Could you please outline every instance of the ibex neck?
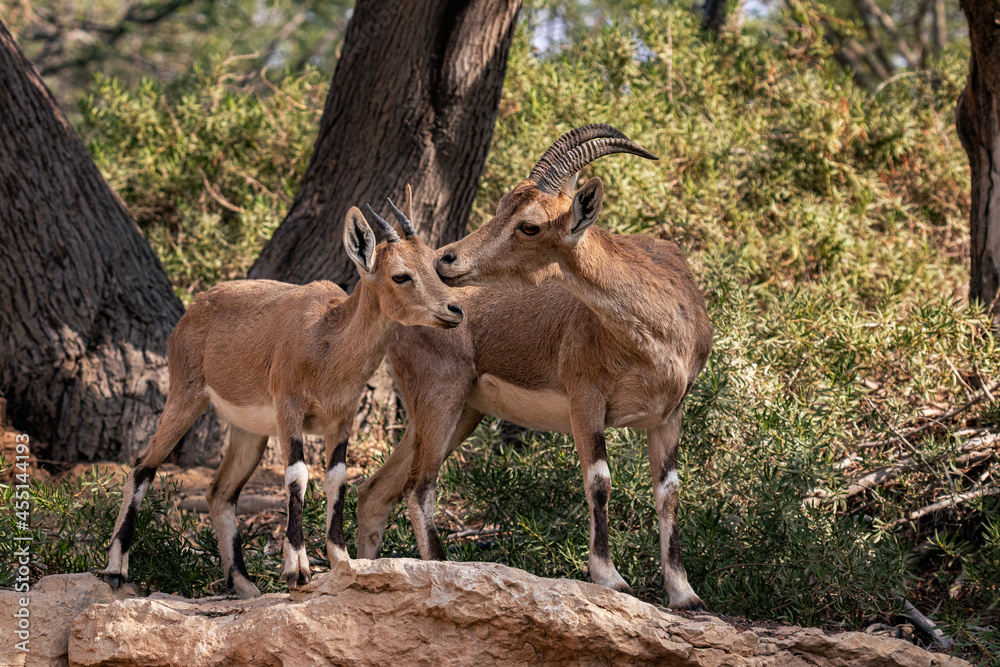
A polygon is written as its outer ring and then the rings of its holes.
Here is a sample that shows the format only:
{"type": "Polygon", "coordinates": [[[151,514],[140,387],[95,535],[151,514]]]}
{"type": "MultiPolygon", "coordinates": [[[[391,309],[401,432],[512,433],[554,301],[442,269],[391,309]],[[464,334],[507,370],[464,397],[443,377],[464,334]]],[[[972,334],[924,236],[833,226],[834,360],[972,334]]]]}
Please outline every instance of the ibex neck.
{"type": "Polygon", "coordinates": [[[669,277],[653,260],[649,254],[636,247],[619,242],[614,235],[594,226],[583,237],[578,244],[561,259],[559,280],[576,296],[582,300],[611,329],[623,334],[641,347],[664,340],[672,329],[677,315],[675,311],[678,299],[669,297],[676,289],[669,277]]]}
{"type": "Polygon", "coordinates": [[[328,315],[329,322],[327,328],[328,335],[337,340],[331,341],[332,363],[342,364],[348,362],[362,373],[367,373],[366,379],[382,359],[397,323],[383,315],[377,296],[374,291],[360,280],[351,295],[331,310],[328,315]]]}

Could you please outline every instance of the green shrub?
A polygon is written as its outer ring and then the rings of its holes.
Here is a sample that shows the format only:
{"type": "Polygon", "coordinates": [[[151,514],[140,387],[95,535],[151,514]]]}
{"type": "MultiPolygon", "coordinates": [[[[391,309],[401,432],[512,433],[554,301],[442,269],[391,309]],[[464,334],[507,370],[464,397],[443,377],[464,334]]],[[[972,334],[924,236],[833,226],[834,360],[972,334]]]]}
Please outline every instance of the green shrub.
{"type": "Polygon", "coordinates": [[[226,61],[217,60],[205,68],[196,68],[188,77],[170,86],[147,78],[136,90],[127,90],[116,80],[97,77],[92,92],[81,104],[81,132],[94,159],[110,183],[125,202],[157,252],[178,293],[186,303],[219,281],[245,277],[246,272],[285,214],[301,180],[313,145],[326,88],[315,71],[284,77],[270,96],[242,93],[226,61]]]}

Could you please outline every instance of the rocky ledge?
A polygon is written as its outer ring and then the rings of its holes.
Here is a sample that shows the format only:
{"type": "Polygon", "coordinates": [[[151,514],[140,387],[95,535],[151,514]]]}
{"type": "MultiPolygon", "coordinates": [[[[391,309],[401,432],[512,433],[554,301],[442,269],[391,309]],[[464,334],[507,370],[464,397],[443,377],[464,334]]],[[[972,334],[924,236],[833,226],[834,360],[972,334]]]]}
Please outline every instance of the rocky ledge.
{"type": "Polygon", "coordinates": [[[116,592],[90,574],[45,577],[31,592],[31,653],[15,650],[11,622],[19,594],[0,591],[0,665],[206,666],[415,665],[571,664],[721,666],[959,667],[966,661],[929,652],[902,640],[795,627],[741,630],[709,614],[680,615],[599,586],[577,581],[544,579],[498,564],[423,562],[404,558],[344,562],[295,594],[272,594],[248,601],[221,599],[190,600],[161,594],[128,598],[130,591],[116,592]]]}

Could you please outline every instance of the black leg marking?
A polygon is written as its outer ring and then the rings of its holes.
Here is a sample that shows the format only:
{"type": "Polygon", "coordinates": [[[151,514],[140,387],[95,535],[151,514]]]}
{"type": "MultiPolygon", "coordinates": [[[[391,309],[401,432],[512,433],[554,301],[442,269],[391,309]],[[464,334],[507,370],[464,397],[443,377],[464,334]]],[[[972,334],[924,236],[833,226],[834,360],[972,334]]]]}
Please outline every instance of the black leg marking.
{"type": "MultiPolygon", "coordinates": [[[[426,522],[425,529],[428,546],[431,553],[431,559],[436,560],[443,561],[447,560],[446,555],[440,541],[434,522],[433,510],[430,515],[426,517],[426,522]]],[[[429,504],[433,509],[434,505],[436,490],[434,480],[426,480],[420,484],[416,491],[416,496],[422,508],[429,504]]]]}
{"type": "Polygon", "coordinates": [[[343,530],[343,510],[346,491],[346,484],[341,484],[339,491],[338,498],[334,506],[334,513],[329,527],[328,538],[334,545],[347,548],[343,530]]]}
{"type": "Polygon", "coordinates": [[[288,487],[288,519],[286,533],[286,538],[291,546],[297,550],[302,548],[304,543],[303,537],[302,520],[302,508],[303,502],[298,481],[292,481],[288,487]]]}
{"type": "Polygon", "coordinates": [[[591,462],[596,462],[600,460],[607,461],[606,444],[606,437],[604,431],[596,431],[593,436],[593,442],[591,454],[591,462]]]}
{"type": "Polygon", "coordinates": [[[661,466],[659,479],[657,481],[658,484],[662,484],[662,482],[666,480],[670,472],[677,470],[677,447],[675,446],[669,449],[663,461],[661,466]]]}
{"type": "Polygon", "coordinates": [[[328,463],[327,470],[331,469],[337,465],[346,462],[346,452],[348,441],[344,440],[337,445],[332,454],[331,460],[328,463]]]}
{"type": "Polygon", "coordinates": [[[132,470],[132,486],[133,496],[122,525],[112,538],[112,542],[117,541],[123,555],[128,552],[133,541],[135,524],[141,499],[135,496],[136,491],[144,484],[150,483],[155,477],[156,468],[144,466],[140,464],[132,470]]]}
{"type": "Polygon", "coordinates": [[[238,502],[242,489],[242,487],[235,489],[228,500],[228,503],[233,506],[233,512],[235,513],[238,502]]]}
{"type": "Polygon", "coordinates": [[[668,562],[672,570],[687,574],[682,562],[679,535],[679,529],[675,520],[671,527],[671,531],[668,549],[668,562]]]}
{"type": "MultiPolygon", "coordinates": [[[[610,480],[602,477],[592,477],[591,502],[593,514],[594,542],[592,550],[594,556],[602,560],[610,559],[609,546],[609,533],[607,507],[610,493],[610,480]]],[[[605,431],[594,432],[591,456],[591,465],[608,461],[607,460],[605,431]]]]}
{"type": "Polygon", "coordinates": [[[234,574],[241,574],[245,579],[249,580],[249,575],[245,563],[242,551],[241,542],[238,533],[233,536],[232,548],[233,552],[233,563],[227,578],[227,588],[233,590],[233,582],[234,574]]]}
{"type": "Polygon", "coordinates": [[[304,460],[303,441],[298,438],[292,438],[290,441],[290,451],[288,465],[288,467],[304,460]]]}
{"type": "Polygon", "coordinates": [[[147,482],[151,482],[154,478],[157,470],[155,467],[149,467],[141,464],[132,470],[135,489],[147,482]]]}
{"type": "Polygon", "coordinates": [[[114,535],[113,540],[118,542],[122,555],[129,551],[134,535],[134,526],[137,515],[137,507],[135,503],[130,503],[123,523],[118,532],[114,535]]]}
{"type": "Polygon", "coordinates": [[[592,501],[594,521],[594,536],[593,555],[602,560],[606,560],[610,557],[609,548],[609,534],[607,509],[608,489],[601,485],[593,489],[592,496],[592,501]]]}

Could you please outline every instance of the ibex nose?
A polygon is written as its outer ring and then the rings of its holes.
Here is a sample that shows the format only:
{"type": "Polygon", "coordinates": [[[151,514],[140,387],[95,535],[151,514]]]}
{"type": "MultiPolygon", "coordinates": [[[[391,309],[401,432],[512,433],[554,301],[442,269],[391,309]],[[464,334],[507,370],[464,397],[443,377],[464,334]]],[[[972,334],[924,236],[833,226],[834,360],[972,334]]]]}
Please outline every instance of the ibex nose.
{"type": "Polygon", "coordinates": [[[449,252],[443,255],[440,259],[441,262],[447,264],[451,264],[455,262],[456,258],[454,254],[449,252]]]}
{"type": "Polygon", "coordinates": [[[453,304],[448,305],[448,310],[453,313],[461,317],[463,316],[463,312],[460,306],[453,304]]]}

